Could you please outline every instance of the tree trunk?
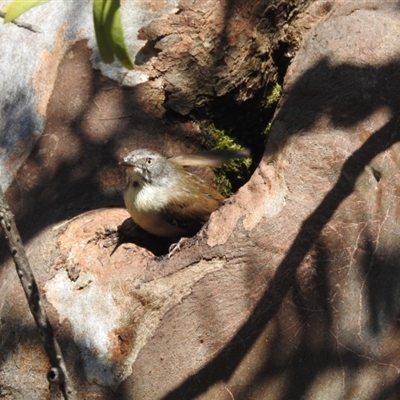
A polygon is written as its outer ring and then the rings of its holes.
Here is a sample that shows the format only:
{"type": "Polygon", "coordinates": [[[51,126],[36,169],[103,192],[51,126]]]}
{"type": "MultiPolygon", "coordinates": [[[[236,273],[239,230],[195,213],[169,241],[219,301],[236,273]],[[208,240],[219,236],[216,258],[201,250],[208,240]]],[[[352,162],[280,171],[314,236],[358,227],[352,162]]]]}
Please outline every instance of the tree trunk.
{"type": "MultiPolygon", "coordinates": [[[[296,20],[305,2],[276,1],[264,3],[182,2],[174,12],[153,20],[139,32],[148,41],[135,57],[139,65],[135,75],[149,78],[132,89],[121,88],[91,69],[86,43],[79,42],[62,51],[46,113],[45,129],[32,153],[17,174],[7,193],[23,229],[32,265],[46,299],[46,305],[80,396],[129,399],[266,399],[329,398],[362,399],[399,397],[397,347],[399,304],[397,198],[399,194],[398,168],[398,84],[398,9],[394,3],[368,2],[315,2],[296,20]],[[187,116],[217,96],[237,100],[239,110],[279,75],[276,58],[298,46],[303,29],[310,30],[285,76],[283,92],[263,157],[249,182],[215,212],[204,229],[170,258],[155,256],[132,242],[113,246],[117,226],[130,217],[122,207],[98,209],[108,205],[121,205],[123,179],[116,166],[118,157],[129,149],[150,146],[169,156],[198,147],[202,143],[195,121],[187,116]]],[[[16,276],[8,261],[1,278],[2,358],[2,393],[13,398],[50,397],[44,376],[48,366],[16,276]]],[[[242,113],[240,117],[252,127],[255,114],[242,113]]],[[[123,77],[124,85],[133,77],[123,77]]]]}

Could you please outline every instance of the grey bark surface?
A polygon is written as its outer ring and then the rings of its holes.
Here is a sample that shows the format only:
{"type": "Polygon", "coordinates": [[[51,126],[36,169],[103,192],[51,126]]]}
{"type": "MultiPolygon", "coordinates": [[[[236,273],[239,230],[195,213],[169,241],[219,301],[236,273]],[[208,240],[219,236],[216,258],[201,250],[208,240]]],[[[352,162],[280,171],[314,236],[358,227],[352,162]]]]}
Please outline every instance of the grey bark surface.
{"type": "MultiPolygon", "coordinates": [[[[30,258],[43,267],[37,274],[69,366],[81,397],[132,399],[298,399],[390,399],[399,397],[399,278],[399,218],[397,202],[399,194],[399,73],[399,7],[397,2],[331,2],[313,2],[297,25],[309,31],[286,74],[281,98],[263,157],[251,180],[214,213],[205,228],[170,259],[159,258],[130,242],[115,249],[110,244],[117,228],[128,216],[124,208],[97,208],[103,205],[121,205],[118,189],[124,179],[113,165],[127,149],[150,146],[171,155],[196,147],[197,125],[190,119],[166,119],[165,107],[185,115],[184,103],[197,108],[209,91],[224,93],[208,80],[221,66],[196,67],[202,89],[194,92],[191,78],[186,88],[171,76],[176,72],[188,71],[188,58],[183,58],[180,70],[176,58],[164,72],[160,66],[174,53],[187,52],[188,40],[174,42],[174,29],[202,13],[196,5],[183,3],[175,13],[142,28],[150,55],[139,68],[153,78],[131,89],[122,89],[92,70],[86,43],[77,42],[60,62],[54,91],[48,105],[46,126],[36,148],[7,192],[24,223],[30,258]]],[[[43,374],[47,365],[39,343],[32,334],[32,326],[17,279],[7,264],[3,269],[0,294],[2,326],[2,392],[21,399],[28,387],[40,398],[49,394],[43,374]]],[[[244,92],[269,80],[265,76],[246,80],[244,92]]],[[[226,26],[239,27],[238,12],[226,26]]],[[[186,56],[201,66],[199,52],[186,56]]],[[[234,12],[245,9],[236,1],[234,12]]],[[[267,7],[270,16],[282,14],[267,7]]],[[[260,52],[266,59],[273,55],[260,52]]]]}

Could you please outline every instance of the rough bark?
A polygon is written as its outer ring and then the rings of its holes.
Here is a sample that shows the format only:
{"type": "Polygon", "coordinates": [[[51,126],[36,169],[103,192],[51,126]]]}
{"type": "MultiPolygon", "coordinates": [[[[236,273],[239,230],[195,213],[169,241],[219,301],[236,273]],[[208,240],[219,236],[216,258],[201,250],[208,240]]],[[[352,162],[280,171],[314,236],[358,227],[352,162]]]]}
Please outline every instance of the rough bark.
{"type": "Polygon", "coordinates": [[[215,98],[235,91],[237,101],[245,101],[266,85],[277,80],[279,66],[276,60],[286,52],[294,51],[298,46],[301,39],[301,28],[296,26],[295,22],[298,15],[310,1],[305,0],[295,1],[280,0],[269,2],[258,0],[250,2],[241,0],[216,2],[212,0],[199,2],[192,0],[180,1],[176,13],[154,21],[139,31],[139,38],[147,40],[147,45],[138,54],[136,58],[139,64],[147,62],[145,70],[154,77],[162,76],[166,95],[165,108],[187,115],[195,108],[215,98]]]}
{"type": "MultiPolygon", "coordinates": [[[[116,227],[129,217],[123,208],[101,209],[83,213],[82,204],[91,209],[117,200],[113,190],[122,181],[116,170],[108,167],[128,146],[134,132],[135,148],[149,142],[148,132],[153,131],[152,146],[163,146],[169,155],[185,145],[164,140],[188,132],[196,138],[196,124],[159,126],[155,116],[163,116],[164,90],[156,90],[157,82],[169,82],[176,90],[167,85],[167,107],[185,114],[182,104],[199,105],[210,90],[222,94],[218,85],[202,78],[200,90],[190,94],[194,79],[188,79],[187,89],[170,76],[177,68],[175,63],[163,72],[158,63],[177,49],[168,22],[183,26],[196,20],[197,7],[182,4],[178,13],[143,28],[151,48],[163,50],[143,63],[143,70],[154,71],[154,80],[127,92],[92,74],[90,65],[80,61],[89,55],[83,43],[76,44],[60,65],[58,79],[47,113],[48,123],[35,151],[17,177],[8,194],[25,220],[25,236],[30,239],[28,256],[45,267],[37,273],[55,324],[81,397],[149,399],[345,398],[349,399],[398,398],[399,344],[398,214],[399,178],[398,90],[398,2],[314,2],[299,25],[311,29],[285,77],[284,94],[275,117],[263,159],[249,182],[215,212],[203,230],[171,258],[154,258],[148,251],[130,242],[113,248],[116,227]],[[88,105],[84,111],[62,94],[73,86],[75,98],[88,105]],[[135,128],[119,117],[134,113],[135,128]],[[63,223],[66,215],[78,215],[63,223]]],[[[17,278],[7,266],[2,270],[2,376],[11,396],[33,386],[39,399],[46,391],[45,373],[47,366],[39,341],[33,340],[32,326],[17,278]]],[[[220,72],[215,65],[196,73],[202,77],[220,72]]],[[[256,86],[265,83],[265,75],[251,82],[256,86]]],[[[182,70],[187,72],[188,58],[182,58],[182,70]]],[[[245,9],[234,3],[235,16],[245,9]]],[[[240,25],[234,18],[228,27],[235,28],[240,25]]]]}
{"type": "Polygon", "coordinates": [[[71,383],[60,347],[54,335],[53,328],[49,320],[45,309],[42,304],[40,295],[37,284],[18,231],[15,222],[14,216],[11,212],[1,188],[0,189],[0,225],[3,235],[6,240],[16,268],[16,272],[19,278],[27,299],[31,313],[34,318],[36,324],[41,338],[43,346],[48,356],[51,367],[47,374],[47,378],[50,384],[57,386],[62,393],[65,400],[76,400],[76,393],[71,383]]]}

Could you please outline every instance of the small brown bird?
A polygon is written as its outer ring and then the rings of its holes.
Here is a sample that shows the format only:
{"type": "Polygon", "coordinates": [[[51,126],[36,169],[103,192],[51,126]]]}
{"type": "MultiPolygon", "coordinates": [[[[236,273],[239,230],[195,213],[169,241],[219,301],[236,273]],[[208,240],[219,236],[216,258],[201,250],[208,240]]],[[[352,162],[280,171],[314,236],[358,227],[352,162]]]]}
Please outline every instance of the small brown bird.
{"type": "Polygon", "coordinates": [[[198,153],[167,159],[157,152],[145,149],[140,149],[128,153],[120,164],[126,168],[127,184],[124,196],[125,205],[135,223],[148,232],[160,237],[175,238],[194,235],[209,218],[210,214],[223,204],[224,198],[219,192],[199,177],[186,171],[182,165],[218,166],[232,158],[245,158],[250,156],[247,149],[236,151],[223,150],[210,152],[198,153]]]}

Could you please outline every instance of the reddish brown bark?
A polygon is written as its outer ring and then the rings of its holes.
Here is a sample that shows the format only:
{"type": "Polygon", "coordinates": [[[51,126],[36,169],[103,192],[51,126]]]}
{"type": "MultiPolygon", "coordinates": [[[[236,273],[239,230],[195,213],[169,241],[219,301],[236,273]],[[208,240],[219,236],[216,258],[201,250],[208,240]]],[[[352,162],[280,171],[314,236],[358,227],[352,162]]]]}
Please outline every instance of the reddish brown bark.
{"type": "Polygon", "coordinates": [[[284,52],[295,51],[301,39],[301,27],[296,25],[296,19],[300,12],[304,10],[309,1],[305,0],[296,1],[278,0],[270,2],[259,0],[250,2],[241,0],[233,1],[204,1],[184,0],[179,3],[177,12],[155,21],[142,29],[138,37],[147,40],[147,45],[136,57],[139,64],[144,64],[144,69],[155,77],[162,77],[166,97],[165,108],[187,115],[194,109],[218,97],[234,92],[238,101],[244,101],[252,97],[261,89],[276,81],[279,67],[277,59],[281,64],[284,52]]]}
{"type": "MultiPolygon", "coordinates": [[[[29,256],[47,267],[38,273],[55,323],[67,352],[81,396],[97,395],[105,398],[164,399],[331,398],[361,399],[398,397],[399,347],[398,212],[399,181],[398,134],[398,9],[395,3],[315,2],[303,17],[300,25],[311,30],[285,77],[284,94],[275,117],[263,159],[249,182],[213,215],[205,228],[170,259],[153,258],[148,251],[129,242],[112,251],[116,227],[129,216],[122,208],[95,210],[84,214],[82,204],[92,208],[119,198],[110,190],[123,183],[113,164],[135,138],[133,147],[163,147],[166,155],[176,154],[185,147],[185,134],[197,138],[195,123],[159,125],[156,120],[162,115],[163,83],[167,83],[167,107],[183,114],[200,104],[209,93],[223,95],[236,81],[211,80],[220,70],[207,55],[203,67],[198,46],[204,46],[207,36],[193,43],[193,55],[188,50],[189,40],[173,42],[175,29],[186,39],[185,23],[193,29],[199,8],[182,3],[180,12],[143,29],[151,48],[163,50],[140,67],[154,73],[154,80],[129,91],[118,88],[95,76],[85,63],[79,64],[86,77],[74,87],[89,107],[80,114],[55,90],[46,130],[33,157],[27,163],[28,174],[21,171],[8,195],[20,206],[22,219],[34,214],[24,233],[31,239],[29,256]],[[199,91],[193,89],[189,66],[194,59],[198,65],[194,70],[201,78],[199,91]],[[188,53],[178,68],[172,54],[188,53]],[[111,116],[135,115],[133,127],[124,119],[111,116]],[[79,157],[69,159],[68,142],[79,157]],[[58,225],[70,213],[78,217],[58,225]],[[171,60],[164,72],[159,64],[171,60]],[[184,72],[189,79],[177,80],[184,72]],[[50,144],[57,138],[59,147],[50,144]]],[[[17,333],[15,338],[5,329],[3,346],[13,350],[13,365],[23,365],[30,353],[18,344],[33,337],[27,319],[17,279],[5,268],[1,301],[7,322],[17,333]]],[[[262,51],[262,32],[269,39],[267,26],[255,39],[256,54],[243,45],[245,59],[222,66],[244,75],[246,60],[260,66],[263,57],[270,62],[268,50],[262,51]]],[[[236,2],[226,29],[237,38],[245,8],[236,2]]],[[[59,85],[71,86],[75,81],[69,71],[78,64],[71,55],[61,64],[59,85]]],[[[268,81],[267,73],[240,82],[248,82],[243,93],[268,81]]],[[[30,342],[39,358],[32,370],[39,376],[44,369],[37,342],[30,342]]],[[[85,47],[78,43],[71,52],[87,57],[85,47]]],[[[9,363],[2,370],[13,371],[9,363]]]]}

